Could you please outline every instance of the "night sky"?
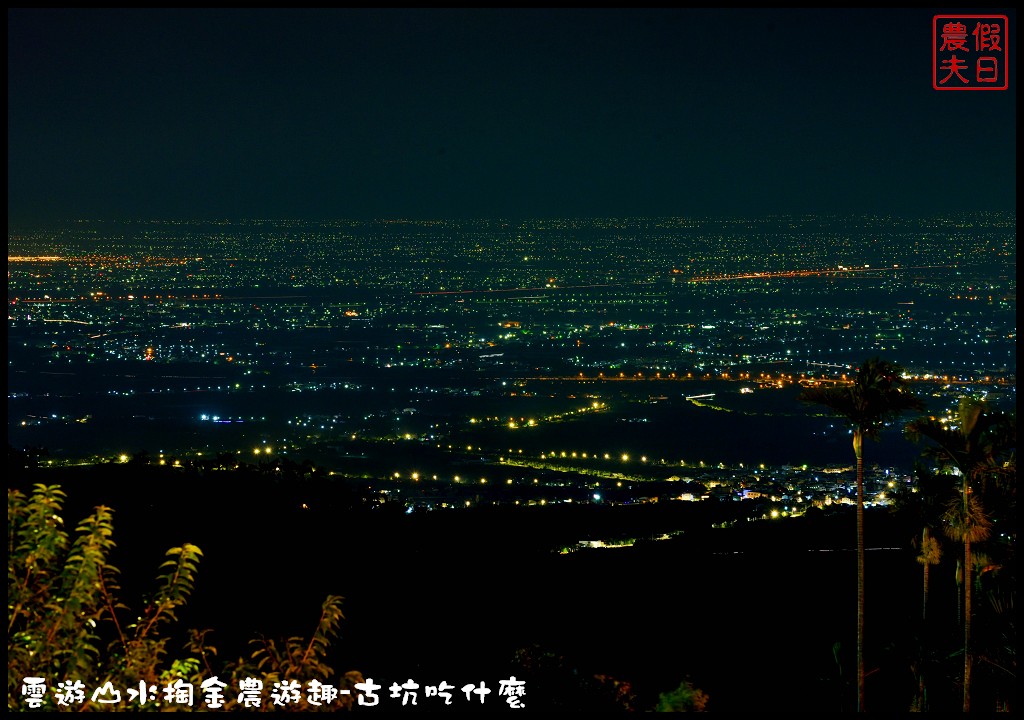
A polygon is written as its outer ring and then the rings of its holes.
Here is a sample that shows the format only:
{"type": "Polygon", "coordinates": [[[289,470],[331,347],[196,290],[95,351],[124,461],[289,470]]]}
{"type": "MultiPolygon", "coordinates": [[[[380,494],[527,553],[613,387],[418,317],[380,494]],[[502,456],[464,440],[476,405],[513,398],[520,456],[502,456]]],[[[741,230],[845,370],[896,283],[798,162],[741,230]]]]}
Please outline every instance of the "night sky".
{"type": "Polygon", "coordinates": [[[384,11],[13,10],[8,12],[8,222],[29,223],[74,219],[600,217],[843,212],[913,214],[1015,209],[1016,28],[1013,10],[1009,26],[1010,88],[1004,92],[936,92],[931,80],[932,10],[648,10],[399,10],[384,11]]]}

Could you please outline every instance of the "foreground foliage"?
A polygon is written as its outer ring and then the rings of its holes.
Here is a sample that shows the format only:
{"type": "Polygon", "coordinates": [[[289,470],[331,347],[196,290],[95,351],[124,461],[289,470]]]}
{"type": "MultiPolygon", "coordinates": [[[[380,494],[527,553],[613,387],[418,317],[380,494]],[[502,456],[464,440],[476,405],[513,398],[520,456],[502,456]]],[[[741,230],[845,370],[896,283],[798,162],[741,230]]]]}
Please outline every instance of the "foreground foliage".
{"type": "MultiPolygon", "coordinates": [[[[276,683],[332,682],[334,671],[326,662],[326,654],[343,618],[339,596],[328,596],[311,638],[291,637],[282,642],[262,638],[251,642],[255,648],[249,657],[218,665],[216,649],[206,644],[207,631],[191,631],[184,656],[170,657],[167,647],[178,619],[176,612],[185,605],[192,592],[202,552],[193,544],[170,548],[158,570],[157,588],[136,614],[119,600],[118,569],[108,561],[114,547],[112,509],[101,505],[78,524],[73,535],[67,532],[61,513],[66,495],[59,486],[36,485],[28,496],[17,490],[8,490],[8,709],[19,710],[34,706],[50,710],[120,710],[159,709],[168,703],[161,694],[180,681],[197,689],[211,684],[234,688],[246,678],[258,678],[268,690],[276,683]],[[136,704],[98,705],[91,692],[108,684],[112,688],[134,688],[136,704]],[[66,705],[55,701],[54,693],[39,693],[30,705],[26,678],[38,679],[36,684],[51,687],[64,683],[66,705]]],[[[276,708],[264,699],[263,704],[246,710],[309,710],[304,698],[276,708]]],[[[357,672],[351,672],[333,681],[335,689],[350,689],[363,678],[357,672]]],[[[223,709],[237,708],[239,701],[233,692],[224,692],[223,709]]],[[[329,709],[350,708],[352,694],[336,698],[329,709]]]]}
{"type": "Polygon", "coordinates": [[[659,695],[659,701],[656,711],[661,712],[701,712],[705,711],[708,699],[707,695],[701,690],[695,687],[688,681],[684,681],[675,690],[659,695]]]}

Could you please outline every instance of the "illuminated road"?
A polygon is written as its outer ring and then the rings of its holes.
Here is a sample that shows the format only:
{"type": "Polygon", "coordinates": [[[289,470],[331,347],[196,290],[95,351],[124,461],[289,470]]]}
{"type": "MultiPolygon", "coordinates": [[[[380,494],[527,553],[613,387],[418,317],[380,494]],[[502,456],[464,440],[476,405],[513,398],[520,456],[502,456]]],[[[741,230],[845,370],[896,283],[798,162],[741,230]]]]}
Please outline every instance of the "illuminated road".
{"type": "MultiPolygon", "coordinates": [[[[888,267],[836,268],[744,273],[701,276],[695,276],[689,279],[690,282],[705,282],[729,280],[789,278],[839,276],[852,274],[896,272],[955,267],[951,265],[898,266],[888,267]]],[[[682,271],[672,270],[676,275],[682,271]]]]}

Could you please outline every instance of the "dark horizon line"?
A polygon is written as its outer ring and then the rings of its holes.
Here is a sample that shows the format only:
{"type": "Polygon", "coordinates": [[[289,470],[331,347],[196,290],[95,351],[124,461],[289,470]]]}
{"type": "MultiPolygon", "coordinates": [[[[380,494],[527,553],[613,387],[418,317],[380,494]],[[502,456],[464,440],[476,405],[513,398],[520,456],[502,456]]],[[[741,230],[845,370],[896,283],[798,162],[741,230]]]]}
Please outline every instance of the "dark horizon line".
{"type": "Polygon", "coordinates": [[[224,224],[249,222],[266,223],[374,223],[417,222],[532,221],[567,220],[581,221],[614,220],[688,219],[699,220],[747,220],[833,217],[846,218],[890,217],[900,219],[918,219],[970,215],[993,215],[1016,216],[1016,209],[988,209],[933,211],[914,214],[879,211],[839,211],[760,213],[742,214],[738,213],[694,214],[531,215],[399,216],[380,216],[365,218],[340,216],[336,217],[261,217],[249,216],[204,218],[200,217],[120,217],[62,218],[46,220],[9,221],[9,230],[16,226],[41,226],[58,224],[147,223],[173,223],[194,224],[213,223],[224,224]]]}

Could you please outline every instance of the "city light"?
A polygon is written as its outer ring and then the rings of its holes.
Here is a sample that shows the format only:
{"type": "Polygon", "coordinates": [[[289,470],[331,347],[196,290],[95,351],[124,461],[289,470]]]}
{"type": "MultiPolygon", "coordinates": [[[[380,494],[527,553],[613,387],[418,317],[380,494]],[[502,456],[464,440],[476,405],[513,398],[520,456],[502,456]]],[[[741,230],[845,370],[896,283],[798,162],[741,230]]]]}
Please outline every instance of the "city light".
{"type": "MultiPolygon", "coordinates": [[[[402,9],[290,13],[111,10],[87,17],[68,9],[9,9],[8,437],[10,707],[103,709],[105,694],[74,695],[60,658],[85,657],[93,679],[144,681],[136,702],[174,709],[167,677],[200,696],[217,679],[263,685],[255,709],[359,708],[377,677],[381,705],[437,708],[447,686],[454,704],[608,711],[742,711],[784,701],[786,710],[925,710],[1009,709],[1015,694],[1015,417],[1017,396],[1016,94],[1005,90],[1009,15],[859,10],[532,12],[421,13],[402,9]],[[210,652],[174,665],[183,620],[222,618],[210,652]],[[285,634],[245,650],[250,628],[285,634]],[[372,568],[338,562],[366,549],[372,568]]],[[[239,686],[223,692],[227,707],[246,705],[239,686]]]]}

